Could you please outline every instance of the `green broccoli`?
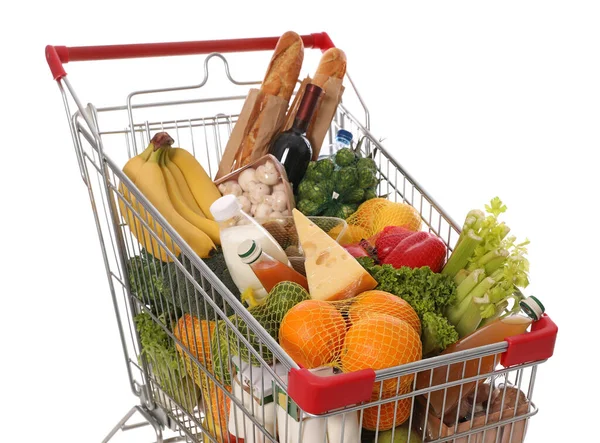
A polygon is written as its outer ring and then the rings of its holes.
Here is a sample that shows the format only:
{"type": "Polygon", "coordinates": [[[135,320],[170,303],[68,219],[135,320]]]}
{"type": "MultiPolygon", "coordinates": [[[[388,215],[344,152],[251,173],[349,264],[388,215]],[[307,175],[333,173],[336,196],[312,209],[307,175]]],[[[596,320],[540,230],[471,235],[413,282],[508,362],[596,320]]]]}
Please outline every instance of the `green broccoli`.
{"type": "Polygon", "coordinates": [[[305,199],[315,185],[315,182],[311,181],[313,180],[303,179],[298,186],[297,190],[297,194],[299,199],[305,199]]]}
{"type": "Polygon", "coordinates": [[[342,194],[355,188],[358,184],[358,174],[356,168],[349,166],[345,166],[334,172],[333,177],[333,183],[334,189],[338,194],[342,194]]]}
{"type": "Polygon", "coordinates": [[[326,205],[331,197],[331,194],[324,183],[313,183],[310,189],[306,190],[306,193],[304,199],[308,200],[316,204],[320,207],[326,205]]]}
{"type": "Polygon", "coordinates": [[[321,211],[321,206],[316,202],[309,200],[299,200],[296,205],[296,208],[306,216],[314,216],[318,215],[321,211]]]}
{"type": "Polygon", "coordinates": [[[364,191],[364,201],[379,197],[378,196],[376,187],[372,187],[367,189],[364,191]]]}
{"type": "Polygon", "coordinates": [[[376,173],[373,169],[366,167],[362,168],[358,168],[358,185],[361,189],[365,189],[370,188],[378,184],[376,173]]]}
{"type": "Polygon", "coordinates": [[[373,159],[366,157],[365,158],[361,158],[358,160],[356,165],[357,169],[366,168],[373,170],[375,172],[377,172],[377,165],[373,159]]]}
{"type": "Polygon", "coordinates": [[[352,149],[348,148],[342,148],[336,153],[335,158],[335,162],[338,166],[343,167],[352,165],[357,159],[356,155],[352,149]]]}
{"type": "Polygon", "coordinates": [[[335,168],[334,162],[328,158],[317,161],[313,171],[312,172],[312,176],[314,181],[322,181],[326,180],[330,178],[335,168]]]}
{"type": "Polygon", "coordinates": [[[364,199],[365,191],[361,188],[354,188],[348,192],[343,195],[341,199],[343,203],[360,203],[364,201],[364,199]]]}
{"type": "Polygon", "coordinates": [[[315,166],[316,168],[316,163],[315,161],[311,161],[309,164],[305,173],[304,180],[310,180],[312,181],[314,177],[313,177],[315,166]]]}

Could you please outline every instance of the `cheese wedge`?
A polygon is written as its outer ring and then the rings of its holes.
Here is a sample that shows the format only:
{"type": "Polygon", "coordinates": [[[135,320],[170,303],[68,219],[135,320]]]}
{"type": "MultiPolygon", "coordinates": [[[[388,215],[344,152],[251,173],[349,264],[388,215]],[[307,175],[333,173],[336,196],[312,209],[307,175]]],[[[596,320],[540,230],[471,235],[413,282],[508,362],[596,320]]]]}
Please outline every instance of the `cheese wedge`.
{"type": "Polygon", "coordinates": [[[376,287],[378,282],[355,260],[356,259],[325,232],[313,223],[299,211],[294,208],[293,213],[295,225],[304,254],[306,274],[311,298],[326,301],[345,299],[376,287]]]}

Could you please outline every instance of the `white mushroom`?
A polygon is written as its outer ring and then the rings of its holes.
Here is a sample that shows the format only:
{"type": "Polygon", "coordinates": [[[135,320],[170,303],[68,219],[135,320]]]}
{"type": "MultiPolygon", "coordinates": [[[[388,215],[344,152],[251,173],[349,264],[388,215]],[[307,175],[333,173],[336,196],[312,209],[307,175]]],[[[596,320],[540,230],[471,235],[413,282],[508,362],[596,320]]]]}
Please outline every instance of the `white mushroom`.
{"type": "Polygon", "coordinates": [[[238,183],[234,180],[229,180],[219,185],[218,188],[222,195],[229,195],[231,194],[236,196],[241,196],[242,194],[242,189],[238,183]]]}
{"type": "Polygon", "coordinates": [[[252,205],[252,204],[249,198],[243,195],[237,197],[237,199],[241,206],[243,211],[247,213],[250,213],[252,205]]]}
{"type": "Polygon", "coordinates": [[[274,210],[277,211],[283,211],[287,209],[288,207],[288,199],[286,193],[282,191],[275,191],[272,195],[274,201],[272,204],[274,210]]]}
{"type": "Polygon", "coordinates": [[[267,184],[259,183],[250,190],[250,199],[253,204],[258,204],[263,202],[265,196],[272,194],[270,188],[267,184]]]}
{"type": "Polygon", "coordinates": [[[272,195],[266,195],[263,200],[263,202],[268,204],[271,206],[273,206],[275,203],[275,197],[272,195]]]}
{"type": "Polygon", "coordinates": [[[243,170],[238,176],[237,180],[243,191],[248,191],[250,190],[249,185],[249,183],[255,181],[255,169],[251,168],[246,168],[248,169],[243,170]]]}
{"type": "Polygon", "coordinates": [[[271,213],[273,211],[271,206],[269,204],[262,202],[256,206],[255,217],[258,218],[264,218],[268,217],[271,213]]]}
{"type": "Polygon", "coordinates": [[[279,175],[277,171],[274,167],[270,161],[265,164],[260,166],[256,170],[255,179],[260,182],[271,186],[276,184],[279,180],[279,175]],[[272,165],[272,169],[267,168],[268,164],[272,165]]]}
{"type": "Polygon", "coordinates": [[[286,190],[285,182],[281,181],[280,182],[274,185],[273,187],[273,191],[280,191],[285,192],[286,190]]]}
{"type": "Polygon", "coordinates": [[[277,211],[273,211],[270,215],[270,218],[279,218],[283,217],[283,214],[281,212],[277,211]]]}
{"type": "Polygon", "coordinates": [[[252,204],[251,207],[250,214],[253,216],[255,216],[257,206],[256,204],[252,204]]]}
{"type": "Polygon", "coordinates": [[[282,211],[282,216],[288,216],[290,215],[289,210],[285,209],[287,210],[282,211]]]}
{"type": "Polygon", "coordinates": [[[277,169],[274,163],[270,161],[266,161],[264,165],[266,170],[269,172],[277,172],[277,169]]]}

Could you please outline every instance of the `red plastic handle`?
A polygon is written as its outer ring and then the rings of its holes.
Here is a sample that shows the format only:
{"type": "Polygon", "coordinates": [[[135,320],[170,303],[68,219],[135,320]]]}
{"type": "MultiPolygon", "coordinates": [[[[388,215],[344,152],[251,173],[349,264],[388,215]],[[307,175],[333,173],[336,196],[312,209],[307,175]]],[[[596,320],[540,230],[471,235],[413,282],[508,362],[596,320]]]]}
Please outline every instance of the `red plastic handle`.
{"type": "Polygon", "coordinates": [[[501,363],[504,367],[508,367],[520,364],[548,359],[553,355],[558,329],[557,325],[545,313],[541,319],[535,322],[531,326],[531,332],[525,333],[507,338],[508,348],[501,356],[501,363]]]}
{"type": "MultiPolygon", "coordinates": [[[[56,46],[47,45],[46,50],[46,58],[54,79],[58,80],[67,75],[62,64],[74,61],[82,61],[171,56],[176,56],[198,54],[205,54],[215,52],[225,53],[230,52],[243,52],[267,50],[274,49],[280,37],[265,37],[261,38],[235,39],[164,43],[138,44],[76,47],[56,46]]],[[[321,32],[301,36],[305,48],[315,48],[324,51],[335,46],[327,33],[321,32]]]]}
{"type": "Polygon", "coordinates": [[[298,370],[292,369],[289,374],[288,381],[288,394],[303,411],[313,414],[320,414],[354,404],[359,404],[370,400],[375,379],[375,373],[371,368],[349,373],[345,373],[328,376],[320,376],[303,368],[298,370]]]}

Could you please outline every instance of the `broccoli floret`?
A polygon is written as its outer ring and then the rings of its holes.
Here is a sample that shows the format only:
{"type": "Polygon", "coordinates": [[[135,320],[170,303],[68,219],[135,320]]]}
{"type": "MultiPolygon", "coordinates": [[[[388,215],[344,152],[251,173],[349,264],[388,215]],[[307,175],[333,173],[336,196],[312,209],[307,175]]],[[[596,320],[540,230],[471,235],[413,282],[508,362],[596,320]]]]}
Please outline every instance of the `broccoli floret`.
{"type": "Polygon", "coordinates": [[[349,166],[340,169],[334,172],[333,177],[333,181],[334,189],[338,194],[343,194],[357,187],[358,183],[358,174],[356,168],[349,166]]]}
{"type": "Polygon", "coordinates": [[[348,192],[343,195],[342,200],[343,203],[360,203],[363,201],[365,192],[363,189],[359,188],[354,188],[348,192]]]}
{"type": "Polygon", "coordinates": [[[371,169],[367,167],[358,168],[358,185],[361,189],[365,189],[370,188],[376,185],[378,181],[377,179],[376,172],[371,169]]]}
{"type": "Polygon", "coordinates": [[[306,199],[317,204],[320,207],[326,205],[331,197],[331,193],[328,190],[326,184],[322,183],[313,183],[313,185],[310,189],[306,190],[306,193],[304,199],[306,199]]]}
{"type": "Polygon", "coordinates": [[[377,166],[374,160],[370,158],[366,157],[364,158],[360,158],[355,166],[359,169],[363,168],[367,168],[373,170],[375,173],[377,170],[377,166]]]}
{"type": "Polygon", "coordinates": [[[313,178],[314,170],[316,166],[316,162],[315,161],[311,161],[308,166],[304,176],[305,181],[306,180],[311,180],[312,182],[313,178]]]}
{"type": "Polygon", "coordinates": [[[322,181],[326,180],[330,178],[335,168],[334,162],[328,158],[317,161],[313,171],[312,175],[315,181],[322,181]]]}
{"type": "Polygon", "coordinates": [[[306,199],[308,194],[312,189],[312,187],[316,184],[311,180],[309,180],[305,178],[301,181],[299,185],[298,184],[297,192],[299,199],[306,199]]]}
{"type": "Polygon", "coordinates": [[[364,191],[364,201],[378,197],[376,187],[372,187],[367,189],[364,191]]]}
{"type": "Polygon", "coordinates": [[[336,153],[335,158],[335,163],[339,166],[343,167],[352,165],[357,159],[356,154],[349,148],[342,148],[336,153]]]}
{"type": "Polygon", "coordinates": [[[306,216],[314,216],[318,215],[321,210],[321,206],[316,202],[307,199],[305,200],[299,200],[296,205],[296,208],[306,216]]]}
{"type": "Polygon", "coordinates": [[[327,208],[323,214],[323,215],[333,217],[344,219],[348,217],[357,210],[359,204],[342,203],[336,202],[332,202],[327,208]]]}
{"type": "Polygon", "coordinates": [[[423,355],[424,357],[437,355],[446,349],[446,347],[458,341],[459,337],[458,333],[454,327],[444,316],[431,312],[425,312],[422,317],[422,334],[421,338],[423,346],[423,355]]]}

